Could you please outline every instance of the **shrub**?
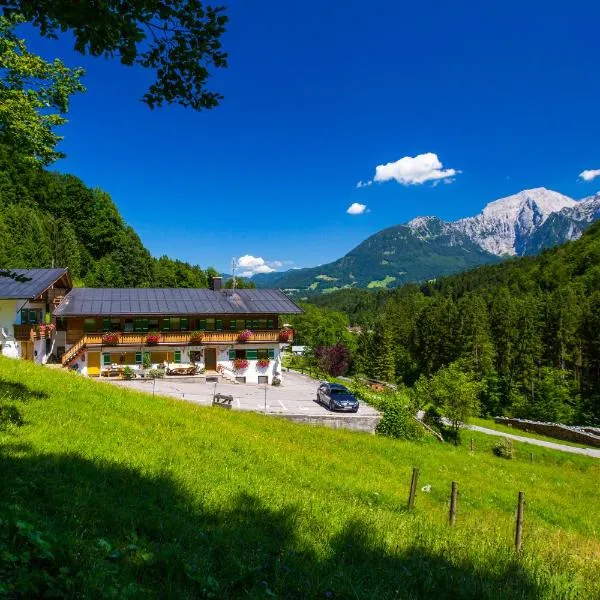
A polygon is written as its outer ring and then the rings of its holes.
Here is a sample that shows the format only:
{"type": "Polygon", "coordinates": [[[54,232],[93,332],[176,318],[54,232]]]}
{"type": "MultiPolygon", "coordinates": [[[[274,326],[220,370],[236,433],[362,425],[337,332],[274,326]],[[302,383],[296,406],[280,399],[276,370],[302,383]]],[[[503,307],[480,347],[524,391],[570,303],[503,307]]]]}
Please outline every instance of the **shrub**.
{"type": "Polygon", "coordinates": [[[251,337],[253,332],[249,329],[245,329],[238,334],[238,341],[242,343],[244,343],[248,341],[251,337]]]}
{"type": "Polygon", "coordinates": [[[492,450],[495,455],[502,458],[511,459],[515,457],[515,452],[513,442],[510,438],[503,438],[494,445],[492,450]]]}
{"type": "Polygon", "coordinates": [[[423,428],[414,418],[407,407],[402,406],[398,404],[388,406],[384,412],[383,417],[376,428],[376,432],[382,435],[398,439],[417,440],[422,438],[424,434],[423,428]]]}
{"type": "Polygon", "coordinates": [[[144,369],[150,369],[152,365],[151,358],[150,354],[145,352],[143,355],[143,365],[144,369]]]}
{"type": "Polygon", "coordinates": [[[126,366],[123,371],[123,375],[125,379],[133,379],[135,375],[135,374],[133,370],[130,366],[126,366]]]}
{"type": "Polygon", "coordinates": [[[283,328],[279,333],[279,341],[285,343],[289,342],[292,338],[293,334],[293,330],[292,330],[288,328],[283,328]]]}
{"type": "Polygon", "coordinates": [[[339,343],[331,346],[321,346],[315,349],[315,355],[319,368],[326,373],[335,377],[343,375],[348,371],[350,360],[350,354],[348,349],[343,344],[339,343]]]}
{"type": "Polygon", "coordinates": [[[120,334],[117,332],[108,332],[102,335],[102,344],[106,346],[113,346],[119,344],[120,334]]]}
{"type": "Polygon", "coordinates": [[[160,369],[151,369],[148,374],[148,377],[154,379],[160,379],[164,378],[165,374],[164,370],[160,369]]]}
{"type": "Polygon", "coordinates": [[[155,345],[159,343],[161,338],[160,339],[160,334],[156,333],[148,333],[146,339],[146,344],[149,345],[155,345]]]}
{"type": "Polygon", "coordinates": [[[247,359],[238,358],[233,361],[233,366],[235,370],[244,370],[248,367],[249,363],[247,359]]]}

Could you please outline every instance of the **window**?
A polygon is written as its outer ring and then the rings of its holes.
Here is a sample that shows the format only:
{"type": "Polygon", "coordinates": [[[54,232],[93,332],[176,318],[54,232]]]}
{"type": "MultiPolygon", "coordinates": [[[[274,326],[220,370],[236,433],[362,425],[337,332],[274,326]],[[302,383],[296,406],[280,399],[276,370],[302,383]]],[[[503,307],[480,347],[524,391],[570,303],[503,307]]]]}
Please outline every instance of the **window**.
{"type": "Polygon", "coordinates": [[[229,360],[233,360],[237,358],[236,353],[238,352],[235,350],[229,350],[229,360]]]}
{"type": "Polygon", "coordinates": [[[135,352],[135,361],[136,365],[141,365],[143,362],[143,358],[141,350],[140,352],[135,352]]]}
{"type": "Polygon", "coordinates": [[[153,318],[148,320],[148,330],[153,331],[158,331],[159,327],[159,322],[157,318],[153,318]]]}
{"type": "Polygon", "coordinates": [[[241,383],[246,383],[246,377],[244,376],[236,376],[235,379],[236,382],[241,383]]]}
{"type": "Polygon", "coordinates": [[[229,323],[229,329],[231,330],[235,330],[236,328],[236,320],[230,320],[229,323]]]}
{"type": "Polygon", "coordinates": [[[147,318],[146,318],[139,317],[134,320],[134,330],[137,332],[147,332],[148,330],[148,326],[149,322],[147,318]]]}
{"type": "Polygon", "coordinates": [[[274,320],[270,319],[268,320],[267,321],[267,328],[269,329],[273,329],[274,327],[274,320]]]}
{"type": "Polygon", "coordinates": [[[87,318],[85,319],[84,320],[84,332],[92,332],[96,331],[96,320],[92,318],[87,318]]]}
{"type": "Polygon", "coordinates": [[[259,329],[263,330],[267,328],[267,321],[266,319],[262,319],[260,320],[259,321],[259,329]]]}
{"type": "Polygon", "coordinates": [[[215,328],[218,332],[219,331],[223,329],[222,325],[222,321],[221,319],[217,319],[215,322],[215,328]]]}
{"type": "Polygon", "coordinates": [[[235,353],[235,358],[238,359],[245,359],[246,357],[246,351],[242,349],[239,349],[234,351],[235,353]]]}
{"type": "Polygon", "coordinates": [[[165,331],[169,331],[170,329],[170,319],[169,317],[165,317],[162,321],[162,330],[165,331]]]}
{"type": "Polygon", "coordinates": [[[246,358],[249,360],[256,360],[258,357],[258,350],[254,349],[250,349],[246,350],[246,358]]]}
{"type": "Polygon", "coordinates": [[[111,331],[120,331],[121,329],[121,323],[120,319],[111,319],[110,325],[111,331]]]}
{"type": "Polygon", "coordinates": [[[257,358],[260,359],[268,359],[269,357],[269,353],[267,349],[259,349],[257,352],[257,358]]]}
{"type": "Polygon", "coordinates": [[[41,323],[41,310],[27,309],[23,309],[20,311],[21,319],[21,324],[36,324],[41,323]]]}
{"type": "Polygon", "coordinates": [[[111,362],[111,354],[109,353],[103,353],[102,356],[102,364],[105,366],[110,366],[111,362]]]}
{"type": "Polygon", "coordinates": [[[126,319],[124,325],[124,332],[132,332],[134,331],[134,327],[133,320],[131,319],[126,319]]]}
{"type": "Polygon", "coordinates": [[[182,331],[186,331],[189,329],[188,324],[188,318],[186,317],[182,317],[180,320],[180,330],[182,331]]]}
{"type": "Polygon", "coordinates": [[[177,363],[181,363],[181,351],[175,351],[174,354],[174,362],[177,363]]]}
{"type": "Polygon", "coordinates": [[[258,376],[258,383],[261,384],[268,384],[268,376],[258,376]]]}
{"type": "Polygon", "coordinates": [[[213,331],[215,330],[215,319],[209,318],[210,319],[206,319],[206,330],[213,331]]]}

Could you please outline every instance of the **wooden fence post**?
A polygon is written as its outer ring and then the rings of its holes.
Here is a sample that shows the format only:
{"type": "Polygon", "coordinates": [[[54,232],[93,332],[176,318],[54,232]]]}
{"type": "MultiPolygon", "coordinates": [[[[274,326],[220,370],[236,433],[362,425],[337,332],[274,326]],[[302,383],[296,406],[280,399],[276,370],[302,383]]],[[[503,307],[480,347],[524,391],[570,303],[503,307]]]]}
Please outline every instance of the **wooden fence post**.
{"type": "Polygon", "coordinates": [[[449,518],[449,523],[452,527],[455,523],[456,519],[457,499],[458,487],[458,483],[452,480],[451,491],[450,503],[449,518]]]}
{"type": "Polygon", "coordinates": [[[416,495],[416,491],[419,474],[419,468],[413,468],[410,489],[408,503],[408,510],[413,509],[416,495]]]}
{"type": "Polygon", "coordinates": [[[518,503],[516,523],[515,546],[516,553],[520,553],[522,548],[523,520],[524,496],[524,491],[519,491],[518,498],[518,503]]]}

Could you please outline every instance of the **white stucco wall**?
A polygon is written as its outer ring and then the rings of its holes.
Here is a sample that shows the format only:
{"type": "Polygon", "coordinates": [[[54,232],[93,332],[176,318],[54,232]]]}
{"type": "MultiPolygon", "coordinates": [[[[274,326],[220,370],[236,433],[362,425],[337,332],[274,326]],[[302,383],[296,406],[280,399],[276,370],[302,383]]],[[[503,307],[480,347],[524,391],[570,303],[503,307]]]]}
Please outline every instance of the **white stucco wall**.
{"type": "MultiPolygon", "coordinates": [[[[0,300],[0,342],[2,346],[2,355],[14,358],[20,357],[20,344],[14,338],[14,331],[13,327],[15,323],[17,305],[17,301],[13,300],[0,300]]],[[[23,301],[19,301],[20,305],[23,301]]]]}

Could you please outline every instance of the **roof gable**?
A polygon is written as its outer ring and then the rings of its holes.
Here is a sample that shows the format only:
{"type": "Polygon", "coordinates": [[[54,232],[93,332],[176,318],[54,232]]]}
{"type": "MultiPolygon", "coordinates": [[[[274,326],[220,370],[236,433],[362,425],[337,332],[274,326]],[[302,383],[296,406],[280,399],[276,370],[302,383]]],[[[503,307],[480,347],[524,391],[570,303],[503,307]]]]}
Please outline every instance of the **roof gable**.
{"type": "Polygon", "coordinates": [[[26,299],[30,300],[39,296],[60,279],[66,276],[68,283],[68,287],[71,287],[70,277],[66,268],[55,268],[53,269],[10,269],[11,272],[27,278],[27,281],[17,281],[9,277],[0,277],[0,299],[26,299]]]}

